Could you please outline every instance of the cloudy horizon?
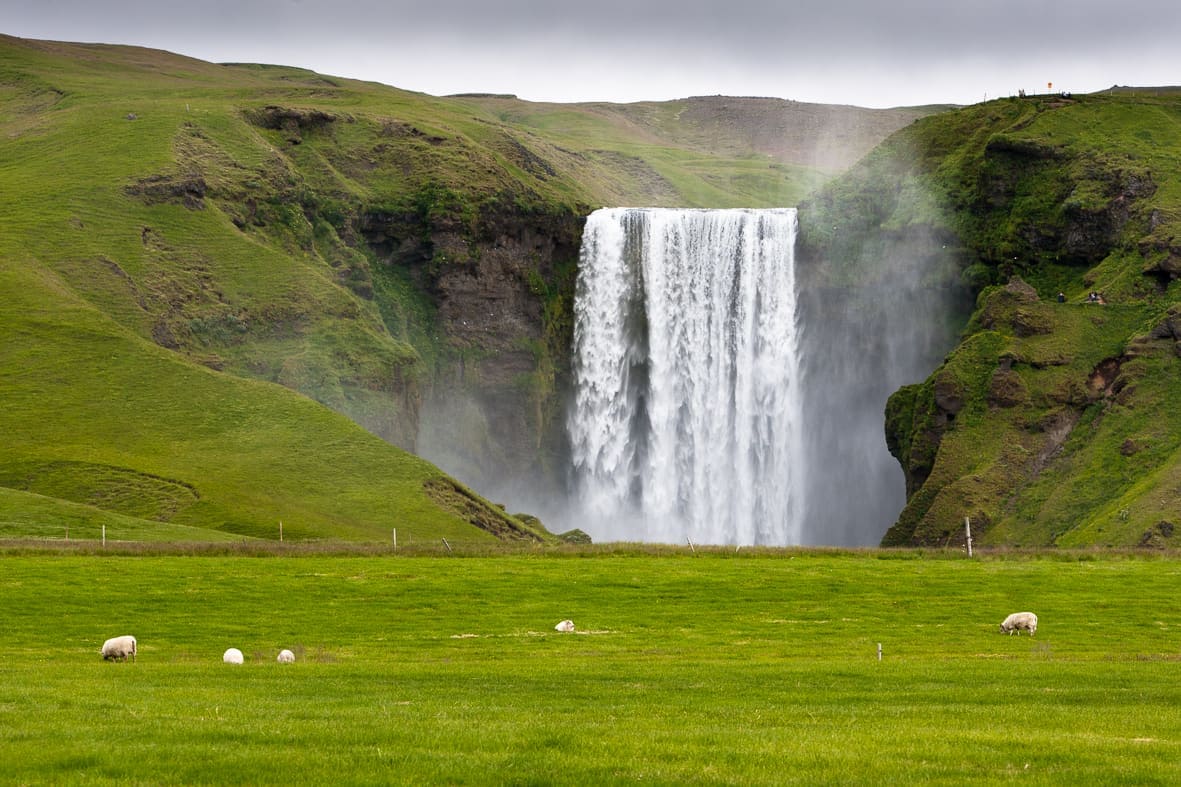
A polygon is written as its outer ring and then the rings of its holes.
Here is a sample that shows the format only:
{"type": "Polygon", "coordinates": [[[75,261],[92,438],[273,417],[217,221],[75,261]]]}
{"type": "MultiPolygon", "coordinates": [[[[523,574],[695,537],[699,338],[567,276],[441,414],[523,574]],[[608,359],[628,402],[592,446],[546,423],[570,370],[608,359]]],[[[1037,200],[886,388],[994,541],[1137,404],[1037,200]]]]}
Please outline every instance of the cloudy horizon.
{"type": "Polygon", "coordinates": [[[528,100],[565,102],[666,100],[696,95],[772,96],[792,100],[877,107],[974,102],[1024,91],[1096,92],[1115,85],[1157,86],[1181,84],[1174,33],[1181,28],[1181,4],[1140,0],[1120,4],[1083,0],[1069,4],[1048,0],[998,0],[984,8],[932,0],[897,0],[890,5],[861,0],[734,0],[728,3],[602,0],[594,6],[515,0],[494,4],[454,0],[423,4],[394,0],[214,0],[201,4],[171,0],[38,0],[7,9],[1,32],[25,38],[147,46],[214,62],[254,62],[289,65],[436,95],[470,92],[511,93],[528,100]]]}

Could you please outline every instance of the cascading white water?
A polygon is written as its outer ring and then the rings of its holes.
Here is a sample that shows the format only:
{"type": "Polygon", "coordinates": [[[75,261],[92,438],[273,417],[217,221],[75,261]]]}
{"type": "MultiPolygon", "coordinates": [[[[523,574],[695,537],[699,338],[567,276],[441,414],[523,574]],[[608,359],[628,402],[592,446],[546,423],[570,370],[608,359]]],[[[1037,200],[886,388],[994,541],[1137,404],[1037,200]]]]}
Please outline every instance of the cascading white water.
{"type": "Polygon", "coordinates": [[[569,422],[576,491],[587,531],[598,540],[790,545],[800,543],[803,519],[802,405],[794,262],[796,210],[686,210],[618,208],[594,211],[585,227],[576,295],[574,365],[576,398],[569,422]]]}

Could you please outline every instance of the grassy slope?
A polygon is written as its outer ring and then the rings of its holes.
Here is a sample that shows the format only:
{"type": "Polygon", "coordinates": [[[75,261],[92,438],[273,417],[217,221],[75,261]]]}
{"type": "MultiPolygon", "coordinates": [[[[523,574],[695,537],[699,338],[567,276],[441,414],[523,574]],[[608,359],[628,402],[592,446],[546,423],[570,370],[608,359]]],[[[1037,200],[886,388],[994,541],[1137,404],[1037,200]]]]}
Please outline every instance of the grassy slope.
{"type": "Polygon", "coordinates": [[[612,153],[649,165],[671,194],[625,194],[613,204],[638,204],[638,197],[653,196],[643,204],[683,207],[749,207],[793,205],[830,176],[849,167],[889,133],[941,108],[885,110],[799,103],[774,99],[738,98],[716,96],[661,102],[570,105],[536,104],[505,97],[467,98],[499,119],[592,155],[612,153]]]}
{"type": "MultiPolygon", "coordinates": [[[[0,270],[5,298],[0,304],[0,367],[0,392],[6,405],[0,413],[5,442],[0,478],[3,485],[147,519],[273,538],[280,520],[291,537],[386,538],[391,527],[454,538],[488,538],[454,513],[441,508],[423,495],[423,484],[442,475],[434,468],[367,433],[351,421],[281,387],[239,379],[190,364],[133,335],[66,290],[52,273],[6,263],[0,270]],[[47,291],[53,295],[54,312],[46,314],[47,291]]],[[[7,503],[23,501],[6,496],[7,503]]]]}
{"type": "Polygon", "coordinates": [[[1169,603],[1180,567],[1176,559],[1102,559],[1092,555],[974,561],[920,554],[690,553],[685,548],[662,556],[534,557],[266,557],[6,555],[0,585],[7,653],[0,679],[0,759],[7,779],[22,783],[209,782],[586,783],[988,783],[1019,778],[1041,783],[1172,783],[1181,776],[1181,690],[1176,679],[1179,609],[1169,603]],[[137,664],[107,664],[97,657],[102,639],[125,632],[140,638],[137,664]],[[1000,635],[996,623],[1017,609],[1033,609],[1041,618],[1036,638],[1000,635]],[[230,668],[219,657],[231,645],[245,651],[247,664],[230,668]],[[274,663],[284,646],[298,652],[294,666],[274,663]],[[553,624],[572,617],[579,633],[556,634],[553,624]]]}
{"type": "MultiPolygon", "coordinates": [[[[351,422],[283,389],[215,374],[151,342],[163,317],[179,311],[182,324],[196,326],[229,316],[259,323],[263,340],[282,333],[284,323],[325,321],[359,312],[356,300],[317,270],[317,261],[235,233],[224,213],[132,200],[123,190],[138,177],[176,169],[175,141],[189,134],[187,120],[225,106],[224,68],[135,49],[66,47],[63,59],[54,47],[3,47],[7,94],[0,213],[6,230],[0,242],[3,323],[4,452],[1,472],[5,485],[142,518],[271,537],[282,520],[290,537],[386,538],[391,526],[455,538],[489,538],[450,509],[435,503],[422,492],[424,482],[442,477],[439,471],[366,433],[351,422]],[[207,104],[214,83],[218,100],[207,104]]],[[[379,361],[413,353],[392,341],[375,315],[279,338],[295,360],[317,344],[369,336],[379,361]]],[[[179,348],[201,361],[210,348],[197,336],[179,348]]],[[[241,132],[245,124],[220,116],[209,121],[216,134],[224,124],[241,132]]]]}
{"type": "Polygon", "coordinates": [[[212,375],[201,366],[298,390],[387,438],[413,437],[418,378],[439,352],[429,297],[390,270],[374,275],[356,227],[362,211],[382,211],[423,222],[472,222],[487,210],[577,214],[596,204],[728,205],[792,204],[822,177],[802,161],[779,160],[752,148],[720,150],[674,139],[666,118],[648,125],[602,107],[537,107],[513,101],[507,112],[530,115],[527,126],[504,122],[506,109],[475,98],[441,99],[279,66],[217,65],[140,48],[24,41],[0,35],[0,257],[5,295],[3,364],[5,444],[0,456],[2,483],[104,508],[145,493],[147,516],[261,534],[280,518],[305,535],[372,537],[407,515],[427,529],[456,534],[453,517],[424,500],[417,487],[434,471],[323,412],[296,416],[301,405],[281,391],[212,375]],[[200,497],[196,505],[149,501],[185,497],[187,487],[200,497]],[[166,478],[161,492],[139,476],[166,478]],[[95,495],[94,486],[123,489],[95,495]]]}
{"type": "Polygon", "coordinates": [[[1181,103],[1176,96],[1117,95],[1003,100],[924,120],[890,140],[857,175],[835,186],[820,207],[831,211],[860,200],[869,219],[834,219],[844,237],[824,241],[851,248],[877,228],[933,227],[961,242],[946,252],[967,285],[983,291],[962,343],[928,381],[893,398],[887,414],[896,452],[921,482],[886,541],[894,543],[961,541],[963,516],[975,518],[974,532],[983,542],[1021,544],[1134,544],[1168,538],[1178,505],[1176,478],[1181,471],[1181,423],[1166,403],[1181,395],[1174,341],[1161,327],[1181,293],[1168,271],[1181,221],[1181,103]],[[1037,290],[1034,299],[995,286],[1018,275],[1037,290]],[[965,402],[951,421],[938,402],[951,394],[965,402]],[[1101,381],[1094,374],[1106,360],[1117,365],[1111,378],[1101,381]],[[1085,304],[1087,292],[1102,291],[1107,306],[1085,304]],[[936,451],[931,436],[943,432],[936,451]],[[1060,290],[1068,302],[1053,303],[1060,290]]]}
{"type": "Polygon", "coordinates": [[[180,543],[229,542],[243,543],[247,538],[238,534],[125,515],[97,509],[92,506],[69,502],[59,497],[52,497],[0,487],[0,538],[28,538],[44,540],[75,540],[100,541],[105,537],[112,545],[123,541],[180,543]]]}

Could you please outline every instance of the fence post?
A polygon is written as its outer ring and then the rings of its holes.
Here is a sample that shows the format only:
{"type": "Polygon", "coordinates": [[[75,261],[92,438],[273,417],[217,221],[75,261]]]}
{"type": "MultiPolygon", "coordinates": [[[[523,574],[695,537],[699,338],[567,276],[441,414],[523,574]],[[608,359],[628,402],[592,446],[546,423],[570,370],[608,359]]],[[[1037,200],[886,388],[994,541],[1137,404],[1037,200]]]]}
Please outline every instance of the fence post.
{"type": "Polygon", "coordinates": [[[970,519],[966,515],[965,520],[965,527],[966,537],[967,553],[968,557],[972,557],[973,553],[972,539],[970,527],[970,519]]]}

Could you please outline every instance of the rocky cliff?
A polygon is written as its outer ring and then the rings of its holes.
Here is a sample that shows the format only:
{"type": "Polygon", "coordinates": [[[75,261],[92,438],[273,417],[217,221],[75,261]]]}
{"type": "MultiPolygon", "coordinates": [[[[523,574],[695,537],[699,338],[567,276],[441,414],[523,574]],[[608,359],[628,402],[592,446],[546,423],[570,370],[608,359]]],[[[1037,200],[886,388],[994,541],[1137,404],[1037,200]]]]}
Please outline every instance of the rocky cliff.
{"type": "Polygon", "coordinates": [[[412,281],[430,300],[433,354],[418,383],[422,398],[413,448],[419,453],[479,488],[494,489],[540,469],[560,466],[565,451],[559,413],[567,380],[571,303],[583,218],[573,213],[497,213],[482,215],[469,227],[449,217],[435,221],[419,216],[366,213],[361,220],[362,234],[374,254],[379,275],[412,281]]]}
{"type": "Polygon", "coordinates": [[[899,388],[886,406],[886,440],[905,474],[906,504],[882,543],[942,545],[963,541],[963,518],[971,517],[974,535],[982,544],[1159,544],[1168,541],[1178,497],[1172,484],[1181,432],[1160,407],[1177,385],[1171,317],[1181,296],[1172,267],[1174,238],[1181,225],[1174,160],[1179,119],[1177,98],[1075,97],[1050,96],[997,101],[921,121],[890,140],[854,173],[832,185],[803,212],[808,246],[832,263],[824,273],[847,281],[874,280],[884,267],[862,252],[906,231],[942,239],[924,278],[976,293],[975,305],[961,312],[961,338],[927,379],[899,388]]]}

